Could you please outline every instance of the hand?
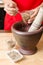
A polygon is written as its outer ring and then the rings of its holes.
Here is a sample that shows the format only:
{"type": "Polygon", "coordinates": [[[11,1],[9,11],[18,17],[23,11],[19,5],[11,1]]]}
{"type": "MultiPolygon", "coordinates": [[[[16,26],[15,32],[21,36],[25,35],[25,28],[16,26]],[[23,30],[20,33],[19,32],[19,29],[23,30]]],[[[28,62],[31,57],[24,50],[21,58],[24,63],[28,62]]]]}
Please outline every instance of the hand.
{"type": "Polygon", "coordinates": [[[22,18],[24,22],[29,24],[33,22],[32,21],[35,19],[36,14],[37,16],[38,10],[32,11],[34,10],[32,10],[28,11],[22,12],[21,16],[22,14],[22,18]]]}
{"type": "Polygon", "coordinates": [[[4,9],[8,14],[12,16],[17,14],[18,8],[17,9],[17,4],[15,2],[11,1],[7,3],[6,3],[4,7],[4,9]]]}
{"type": "Polygon", "coordinates": [[[35,18],[39,10],[39,8],[35,8],[37,9],[29,10],[28,12],[28,10],[24,12],[20,13],[22,14],[22,19],[23,19],[25,23],[31,24],[35,18]]]}
{"type": "Polygon", "coordinates": [[[28,19],[28,24],[31,24],[34,20],[38,13],[39,9],[40,8],[37,8],[30,11],[30,19],[28,19]]]}
{"type": "Polygon", "coordinates": [[[42,4],[34,9],[27,11],[23,12],[22,15],[23,18],[25,22],[28,22],[26,23],[31,24],[34,20],[37,15],[40,8],[41,7],[43,7],[43,2],[42,4]]]}
{"type": "Polygon", "coordinates": [[[41,3],[42,4],[37,7],[35,9],[32,10],[30,10],[30,14],[31,14],[30,16],[30,19],[28,20],[28,23],[30,24],[31,23],[33,22],[38,13],[39,10],[40,8],[40,7],[43,7],[43,3],[41,3]],[[33,13],[32,12],[33,12],[33,13]],[[31,13],[32,13],[32,14],[31,13]]]}
{"type": "Polygon", "coordinates": [[[30,19],[30,15],[28,11],[28,14],[26,10],[25,12],[22,12],[21,15],[24,22],[28,22],[28,19],[30,19]]]}

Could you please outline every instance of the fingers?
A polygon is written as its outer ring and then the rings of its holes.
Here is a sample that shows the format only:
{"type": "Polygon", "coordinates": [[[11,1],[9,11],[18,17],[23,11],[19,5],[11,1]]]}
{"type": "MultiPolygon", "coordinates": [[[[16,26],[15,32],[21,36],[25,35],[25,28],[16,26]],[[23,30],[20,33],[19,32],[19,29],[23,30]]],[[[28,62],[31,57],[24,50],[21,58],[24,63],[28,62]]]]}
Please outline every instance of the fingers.
{"type": "Polygon", "coordinates": [[[15,8],[4,8],[4,9],[9,15],[13,15],[12,16],[17,14],[18,12],[19,11],[15,8]]]}
{"type": "Polygon", "coordinates": [[[34,11],[34,13],[29,17],[31,18],[35,17],[38,13],[38,10],[34,11]]]}
{"type": "MultiPolygon", "coordinates": [[[[25,23],[28,22],[26,23],[31,24],[35,18],[35,16],[33,17],[29,17],[32,16],[28,13],[30,12],[25,12],[21,14],[23,15],[22,16],[25,21],[25,23]]],[[[32,11],[32,13],[33,13],[33,12],[32,11]]]]}
{"type": "Polygon", "coordinates": [[[6,5],[10,7],[17,7],[17,4],[16,3],[12,1],[9,1],[3,5],[6,5]]]}
{"type": "Polygon", "coordinates": [[[15,2],[11,1],[9,4],[9,7],[13,7],[13,8],[17,7],[17,4],[15,2]]]}
{"type": "Polygon", "coordinates": [[[25,19],[26,23],[30,17],[30,15],[25,12],[21,14],[23,15],[21,16],[25,19]]]}
{"type": "Polygon", "coordinates": [[[18,10],[17,6],[16,8],[11,8],[7,6],[5,6],[4,10],[7,10],[12,12],[16,10],[17,12],[18,10]]]}
{"type": "Polygon", "coordinates": [[[35,17],[32,17],[34,18],[30,18],[28,21],[28,24],[30,24],[34,21],[35,17]]]}
{"type": "Polygon", "coordinates": [[[18,8],[14,6],[16,6],[15,2],[12,1],[12,2],[5,4],[4,10],[10,15],[16,15],[18,11],[18,8]]]}
{"type": "Polygon", "coordinates": [[[12,10],[4,9],[8,14],[12,16],[17,14],[17,13],[16,9],[10,9],[12,10]]]}

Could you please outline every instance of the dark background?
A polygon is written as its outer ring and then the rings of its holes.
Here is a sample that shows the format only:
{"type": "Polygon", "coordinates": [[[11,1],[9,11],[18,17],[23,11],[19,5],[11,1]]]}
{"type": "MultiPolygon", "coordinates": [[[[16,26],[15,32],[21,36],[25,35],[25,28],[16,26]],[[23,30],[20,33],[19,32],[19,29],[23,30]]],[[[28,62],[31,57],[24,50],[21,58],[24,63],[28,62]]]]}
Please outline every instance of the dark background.
{"type": "Polygon", "coordinates": [[[0,8],[0,30],[4,29],[4,23],[5,13],[4,8],[0,8]]]}

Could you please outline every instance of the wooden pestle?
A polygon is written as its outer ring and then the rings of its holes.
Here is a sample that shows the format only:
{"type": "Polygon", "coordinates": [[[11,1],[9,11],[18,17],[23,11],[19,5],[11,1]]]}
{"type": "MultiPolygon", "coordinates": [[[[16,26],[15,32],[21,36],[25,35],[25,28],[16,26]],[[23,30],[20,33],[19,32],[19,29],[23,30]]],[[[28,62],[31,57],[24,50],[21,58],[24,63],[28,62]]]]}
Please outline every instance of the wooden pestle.
{"type": "Polygon", "coordinates": [[[32,32],[36,30],[41,26],[43,19],[43,8],[42,6],[39,10],[39,11],[35,19],[31,25],[28,31],[28,32],[32,32]]]}

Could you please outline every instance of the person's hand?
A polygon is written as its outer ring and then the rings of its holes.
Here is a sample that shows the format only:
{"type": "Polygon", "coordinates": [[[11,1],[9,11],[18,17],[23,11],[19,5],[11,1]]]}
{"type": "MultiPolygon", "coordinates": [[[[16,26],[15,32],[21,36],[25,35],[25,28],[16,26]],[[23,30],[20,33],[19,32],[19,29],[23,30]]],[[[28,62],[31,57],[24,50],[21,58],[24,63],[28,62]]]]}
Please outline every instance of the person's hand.
{"type": "Polygon", "coordinates": [[[21,13],[22,18],[25,23],[28,22],[29,18],[30,20],[30,15],[31,14],[27,13],[27,11],[21,13]]]}
{"type": "Polygon", "coordinates": [[[18,8],[17,9],[17,4],[15,2],[11,1],[9,2],[4,5],[4,9],[8,14],[12,16],[17,14],[18,8]]]}
{"type": "Polygon", "coordinates": [[[31,24],[32,22],[35,18],[38,12],[38,8],[36,11],[35,9],[33,10],[22,12],[22,19],[23,19],[25,23],[31,24]]]}
{"type": "Polygon", "coordinates": [[[31,24],[34,20],[37,15],[40,8],[41,7],[43,7],[43,2],[42,4],[34,9],[26,11],[22,13],[22,16],[24,20],[24,22],[28,22],[26,23],[31,24]]]}
{"type": "Polygon", "coordinates": [[[28,23],[32,23],[37,15],[40,8],[41,7],[43,7],[43,3],[40,4],[42,5],[40,5],[34,9],[32,10],[30,10],[30,19],[28,19],[28,23]]]}
{"type": "Polygon", "coordinates": [[[29,10],[22,12],[22,19],[23,19],[25,23],[31,24],[34,20],[39,10],[39,8],[35,8],[37,9],[29,10]]]}
{"type": "Polygon", "coordinates": [[[37,8],[30,11],[30,19],[28,19],[28,24],[32,23],[37,15],[39,10],[39,8],[37,8]]]}

